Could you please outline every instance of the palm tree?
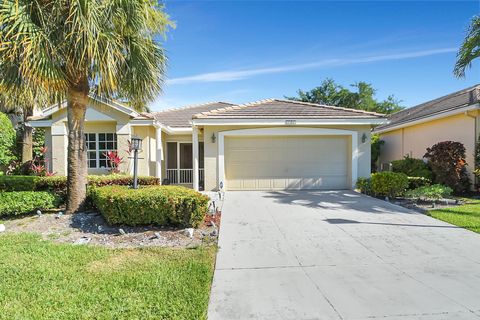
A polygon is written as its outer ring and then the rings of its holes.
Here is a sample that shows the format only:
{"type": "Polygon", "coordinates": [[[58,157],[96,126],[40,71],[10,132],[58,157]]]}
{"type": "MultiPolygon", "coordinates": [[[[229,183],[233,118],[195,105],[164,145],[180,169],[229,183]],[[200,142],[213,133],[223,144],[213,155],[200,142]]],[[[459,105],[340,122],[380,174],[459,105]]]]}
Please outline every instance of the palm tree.
{"type": "Polygon", "coordinates": [[[465,38],[457,54],[457,59],[454,70],[455,77],[463,78],[465,75],[465,71],[467,67],[471,67],[472,61],[480,56],[480,16],[474,16],[472,19],[465,38]]]}
{"type": "Polygon", "coordinates": [[[68,152],[67,213],[73,213],[82,208],[86,195],[87,166],[84,131],[84,123],[89,93],[110,97],[119,96],[126,98],[137,106],[145,105],[159,94],[164,78],[166,59],[164,51],[156,41],[156,37],[164,35],[172,23],[155,0],[1,0],[0,6],[0,70],[6,77],[2,79],[3,85],[8,86],[17,83],[20,78],[31,87],[39,86],[49,91],[65,95],[67,102],[68,128],[68,152]]]}

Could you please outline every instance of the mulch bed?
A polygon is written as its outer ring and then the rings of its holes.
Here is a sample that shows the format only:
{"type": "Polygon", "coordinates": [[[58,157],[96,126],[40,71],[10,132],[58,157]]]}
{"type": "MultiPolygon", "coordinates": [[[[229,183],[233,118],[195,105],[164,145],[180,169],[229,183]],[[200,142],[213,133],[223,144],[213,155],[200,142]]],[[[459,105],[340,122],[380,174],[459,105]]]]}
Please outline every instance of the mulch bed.
{"type": "Polygon", "coordinates": [[[152,246],[171,247],[191,248],[206,244],[216,244],[221,216],[220,212],[213,215],[207,214],[205,221],[199,228],[193,230],[193,236],[189,237],[189,230],[182,228],[146,226],[142,227],[112,226],[108,225],[102,216],[96,212],[84,212],[71,215],[64,215],[57,213],[49,213],[38,215],[21,217],[7,220],[3,222],[7,233],[31,232],[39,234],[46,240],[64,243],[97,245],[114,248],[148,247],[152,246]]]}

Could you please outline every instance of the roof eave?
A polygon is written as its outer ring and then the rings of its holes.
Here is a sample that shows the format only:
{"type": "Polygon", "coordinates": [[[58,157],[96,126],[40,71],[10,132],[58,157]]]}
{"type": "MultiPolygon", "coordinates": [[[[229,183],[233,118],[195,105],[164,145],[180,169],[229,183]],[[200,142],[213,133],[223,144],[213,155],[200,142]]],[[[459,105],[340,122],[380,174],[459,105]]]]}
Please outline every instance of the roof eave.
{"type": "Polygon", "coordinates": [[[401,122],[397,124],[388,127],[382,128],[376,128],[373,132],[378,134],[396,130],[407,127],[439,119],[463,113],[474,110],[480,110],[480,103],[475,103],[477,104],[470,105],[460,108],[455,108],[440,112],[435,113],[421,118],[409,121],[401,122]]]}
{"type": "Polygon", "coordinates": [[[337,119],[333,118],[305,119],[270,118],[245,119],[238,118],[195,118],[191,121],[193,125],[241,125],[378,125],[386,123],[386,118],[347,118],[337,119]]]}

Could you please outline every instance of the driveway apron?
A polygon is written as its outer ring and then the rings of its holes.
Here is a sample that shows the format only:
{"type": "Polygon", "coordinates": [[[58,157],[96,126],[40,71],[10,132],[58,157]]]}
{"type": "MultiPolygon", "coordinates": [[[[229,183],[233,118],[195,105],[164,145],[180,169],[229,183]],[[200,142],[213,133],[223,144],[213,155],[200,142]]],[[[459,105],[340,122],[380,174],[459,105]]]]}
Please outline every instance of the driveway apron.
{"type": "Polygon", "coordinates": [[[445,319],[480,319],[480,235],[388,203],[349,191],[307,191],[247,192],[227,192],[223,208],[217,260],[208,313],[209,320],[248,319],[414,319],[430,320],[445,319]]]}

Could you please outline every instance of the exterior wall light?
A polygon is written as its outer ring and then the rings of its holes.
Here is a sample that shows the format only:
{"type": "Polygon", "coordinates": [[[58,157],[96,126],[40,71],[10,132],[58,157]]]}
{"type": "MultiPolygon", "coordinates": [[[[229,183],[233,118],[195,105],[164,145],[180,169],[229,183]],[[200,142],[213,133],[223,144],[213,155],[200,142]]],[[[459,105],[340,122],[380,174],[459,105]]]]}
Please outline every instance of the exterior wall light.
{"type": "Polygon", "coordinates": [[[216,138],[215,133],[212,133],[211,139],[212,143],[215,143],[216,142],[216,138]]]}
{"type": "Polygon", "coordinates": [[[365,143],[367,139],[367,137],[366,133],[363,133],[362,137],[361,138],[362,143],[365,143]]]}
{"type": "Polygon", "coordinates": [[[134,152],[134,170],[133,174],[134,178],[133,183],[133,188],[136,189],[138,188],[138,151],[142,149],[142,139],[138,137],[132,137],[131,142],[131,147],[134,152]]]}

